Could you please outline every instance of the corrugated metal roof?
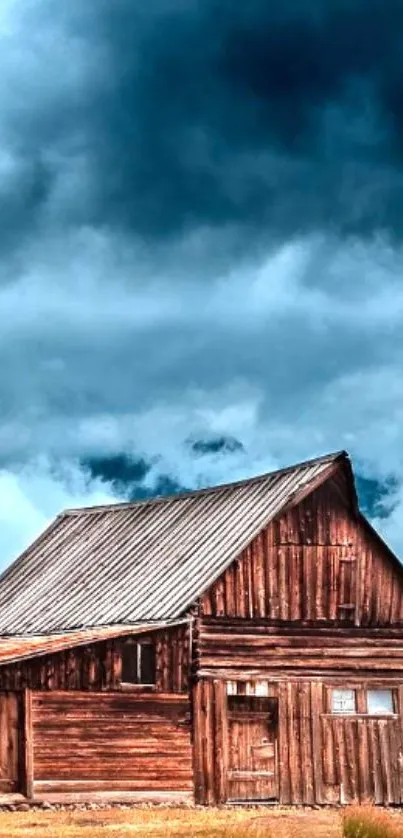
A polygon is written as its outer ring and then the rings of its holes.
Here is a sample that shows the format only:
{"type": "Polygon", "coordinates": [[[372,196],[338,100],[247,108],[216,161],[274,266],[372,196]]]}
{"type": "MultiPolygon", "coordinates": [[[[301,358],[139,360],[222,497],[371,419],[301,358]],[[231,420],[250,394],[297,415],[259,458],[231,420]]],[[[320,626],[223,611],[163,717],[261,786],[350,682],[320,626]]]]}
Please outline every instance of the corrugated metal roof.
{"type": "Polygon", "coordinates": [[[80,627],[179,618],[268,522],[279,513],[294,496],[316,482],[335,462],[347,458],[345,452],[338,452],[248,480],[161,499],[67,511],[61,514],[42,535],[0,578],[0,634],[44,633],[80,627]]]}
{"type": "Polygon", "coordinates": [[[147,622],[140,624],[103,626],[60,633],[45,635],[14,636],[0,639],[0,664],[4,664],[47,654],[51,654],[67,649],[102,641],[116,637],[139,634],[164,628],[186,622],[187,621],[162,621],[153,623],[147,622]]]}

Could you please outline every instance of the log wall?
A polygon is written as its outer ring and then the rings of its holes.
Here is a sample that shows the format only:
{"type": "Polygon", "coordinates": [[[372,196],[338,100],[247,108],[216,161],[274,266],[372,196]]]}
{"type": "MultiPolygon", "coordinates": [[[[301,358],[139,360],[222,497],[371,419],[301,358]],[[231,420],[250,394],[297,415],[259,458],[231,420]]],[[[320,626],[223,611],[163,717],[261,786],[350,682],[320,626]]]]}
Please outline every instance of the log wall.
{"type": "MultiPolygon", "coordinates": [[[[132,638],[118,638],[99,643],[74,648],[51,655],[41,656],[33,659],[0,666],[0,690],[21,690],[28,688],[35,690],[86,690],[90,691],[109,690],[119,690],[121,686],[122,652],[123,645],[133,639],[140,639],[146,637],[138,635],[132,638]]],[[[187,624],[167,630],[156,632],[150,635],[156,646],[156,692],[186,692],[188,688],[189,666],[189,630],[187,624]]]]}
{"type": "Polygon", "coordinates": [[[322,677],[326,674],[345,680],[357,673],[363,676],[403,678],[403,629],[336,627],[317,628],[301,627],[294,624],[275,626],[264,620],[233,620],[205,617],[197,622],[195,633],[195,667],[200,677],[206,676],[243,680],[254,676],[281,679],[285,676],[310,677],[322,677]]]}
{"type": "Polygon", "coordinates": [[[267,618],[274,621],[312,623],[338,622],[366,626],[403,625],[403,572],[362,518],[355,515],[336,479],[331,478],[321,487],[272,523],[256,537],[201,599],[201,611],[203,615],[249,618],[267,618]]]}
{"type": "Polygon", "coordinates": [[[133,792],[151,798],[159,793],[192,797],[193,786],[189,699],[184,695],[163,694],[150,696],[149,694],[125,695],[117,693],[93,693],[83,692],[69,693],[57,691],[52,693],[34,692],[31,697],[33,798],[49,798],[63,794],[90,796],[94,793],[133,792]]]}
{"type": "MultiPolygon", "coordinates": [[[[225,801],[228,789],[226,778],[228,755],[227,691],[271,696],[278,699],[279,716],[278,733],[278,771],[279,801],[283,804],[329,804],[373,801],[379,804],[399,804],[403,802],[403,746],[402,729],[403,707],[403,687],[392,681],[377,681],[376,685],[393,689],[398,712],[390,716],[370,716],[363,714],[351,716],[332,715],[328,713],[331,681],[310,681],[303,677],[299,680],[223,682],[214,679],[201,681],[194,687],[195,723],[195,783],[196,799],[199,803],[208,804],[225,801]]],[[[363,690],[374,685],[374,681],[355,681],[352,677],[349,684],[363,690]]]]}

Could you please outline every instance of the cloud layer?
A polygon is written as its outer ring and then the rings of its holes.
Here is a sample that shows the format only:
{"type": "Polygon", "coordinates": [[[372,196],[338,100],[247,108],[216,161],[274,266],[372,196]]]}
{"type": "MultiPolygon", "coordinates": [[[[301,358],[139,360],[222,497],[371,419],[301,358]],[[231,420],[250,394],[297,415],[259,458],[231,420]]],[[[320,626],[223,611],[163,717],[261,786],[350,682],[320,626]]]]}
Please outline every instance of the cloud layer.
{"type": "Polygon", "coordinates": [[[400,0],[390,0],[386,7],[380,0],[330,0],[321,7],[309,0],[288,4],[253,0],[245,6],[207,0],[203,3],[159,0],[148,6],[135,0],[109,0],[87,9],[74,0],[66,7],[49,0],[45,2],[6,2],[2,22],[2,187],[3,247],[20,250],[22,237],[81,225],[123,232],[154,247],[201,229],[227,230],[234,254],[293,236],[324,232],[343,236],[383,234],[401,239],[401,40],[403,9],[400,0]]]}
{"type": "Polygon", "coordinates": [[[402,4],[339,0],[234,4],[225,2],[106,0],[93,4],[6,0],[0,12],[0,406],[0,497],[5,535],[0,537],[0,561],[3,565],[64,505],[235,479],[339,448],[349,449],[363,478],[362,496],[369,513],[397,550],[402,551],[403,424],[402,155],[402,4]],[[385,499],[381,512],[371,499],[374,494],[385,499]]]}

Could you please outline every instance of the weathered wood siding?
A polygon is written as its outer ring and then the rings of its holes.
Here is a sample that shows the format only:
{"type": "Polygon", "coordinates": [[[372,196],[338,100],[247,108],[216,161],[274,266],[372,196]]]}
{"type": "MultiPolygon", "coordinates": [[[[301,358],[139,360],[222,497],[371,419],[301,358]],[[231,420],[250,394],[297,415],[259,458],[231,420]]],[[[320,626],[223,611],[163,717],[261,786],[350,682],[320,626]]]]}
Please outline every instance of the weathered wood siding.
{"type": "Polygon", "coordinates": [[[361,518],[355,516],[337,480],[333,478],[262,531],[201,599],[201,613],[205,615],[247,618],[267,618],[274,621],[315,623],[342,622],[365,626],[384,626],[403,623],[403,574],[361,518]]]}
{"type": "Polygon", "coordinates": [[[201,803],[223,802],[228,796],[228,731],[227,692],[266,695],[278,700],[278,768],[279,798],[282,803],[333,803],[372,800],[377,803],[403,803],[403,571],[355,509],[348,481],[342,468],[324,484],[264,529],[202,597],[194,632],[194,671],[199,680],[194,690],[196,795],[201,803]],[[368,688],[393,688],[395,715],[370,716],[361,711],[348,717],[330,713],[329,695],[332,685],[362,691],[368,688]]]}
{"type": "Polygon", "coordinates": [[[16,791],[18,787],[20,768],[20,758],[21,754],[20,750],[21,742],[20,732],[21,722],[21,709],[19,697],[15,693],[7,692],[2,692],[0,695],[0,794],[16,791]]]}
{"type": "Polygon", "coordinates": [[[36,692],[32,693],[32,737],[33,797],[64,793],[112,792],[117,791],[149,793],[192,793],[193,787],[189,699],[182,695],[165,694],[161,695],[75,692],[75,694],[57,691],[52,693],[36,692]]]}
{"type": "MultiPolygon", "coordinates": [[[[275,776],[270,781],[281,803],[321,804],[372,800],[377,803],[403,803],[403,572],[355,509],[344,468],[263,530],[192,608],[195,618],[191,640],[189,625],[155,633],[156,689],[126,692],[122,680],[122,649],[132,638],[119,638],[0,667],[0,691],[19,690],[23,710],[19,746],[13,744],[14,704],[6,710],[0,765],[14,778],[16,748],[21,753],[19,781],[28,796],[56,799],[62,795],[81,795],[81,799],[96,799],[97,795],[130,794],[150,799],[155,795],[195,795],[198,802],[208,804],[227,801],[241,776],[240,794],[248,793],[249,782],[262,794],[264,772],[257,784],[254,760],[239,759],[239,749],[251,747],[245,718],[239,720],[233,707],[228,715],[228,694],[268,696],[278,716],[270,731],[275,776]],[[379,716],[365,714],[365,689],[377,687],[393,690],[394,714],[379,716]],[[357,714],[345,716],[330,713],[330,692],[333,686],[357,689],[357,714]],[[193,750],[191,744],[189,691],[192,699],[193,750]]],[[[249,701],[255,739],[264,738],[265,719],[252,718],[257,701],[249,701]]]]}
{"type": "Polygon", "coordinates": [[[226,801],[228,793],[226,776],[228,759],[228,732],[226,692],[226,683],[222,681],[213,681],[201,680],[196,683],[193,690],[193,755],[195,798],[197,803],[209,805],[226,801]]]}
{"type": "Polygon", "coordinates": [[[195,633],[195,666],[200,676],[208,675],[225,678],[244,679],[256,675],[279,679],[285,676],[302,675],[323,677],[326,673],[344,680],[359,671],[363,676],[388,676],[403,679],[403,629],[337,627],[311,628],[292,625],[285,627],[274,626],[264,620],[227,620],[203,617],[198,623],[195,633]]]}
{"type": "MultiPolygon", "coordinates": [[[[122,646],[129,641],[129,636],[99,643],[74,648],[61,652],[11,664],[0,666],[0,689],[17,690],[28,688],[36,690],[118,690],[121,684],[122,646]]],[[[160,692],[186,692],[188,686],[189,664],[189,626],[180,626],[164,631],[156,632],[153,636],[156,646],[156,690],[160,692]]],[[[141,635],[133,638],[140,639],[141,635]]]]}
{"type": "MultiPolygon", "coordinates": [[[[212,679],[201,681],[194,687],[195,723],[195,779],[196,799],[199,803],[210,804],[227,800],[228,734],[227,691],[271,696],[278,699],[279,715],[278,741],[279,801],[284,804],[311,804],[342,803],[371,801],[382,804],[400,804],[403,800],[403,743],[402,739],[403,687],[388,681],[381,682],[383,687],[391,687],[394,691],[398,712],[392,716],[370,716],[366,715],[342,716],[329,714],[327,693],[331,686],[331,681],[325,682],[302,679],[298,680],[226,682],[212,679]]],[[[373,681],[350,682],[361,689],[373,686],[373,681]]]]}

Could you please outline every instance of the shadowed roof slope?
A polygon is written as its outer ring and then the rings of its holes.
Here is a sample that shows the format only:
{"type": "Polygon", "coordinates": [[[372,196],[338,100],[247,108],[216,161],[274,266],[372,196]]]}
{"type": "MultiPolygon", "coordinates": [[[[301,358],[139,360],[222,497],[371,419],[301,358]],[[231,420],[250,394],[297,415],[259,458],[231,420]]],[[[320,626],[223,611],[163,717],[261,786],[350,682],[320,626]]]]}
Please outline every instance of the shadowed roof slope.
{"type": "Polygon", "coordinates": [[[166,498],[66,511],[60,515],[0,578],[0,634],[21,634],[59,631],[75,628],[178,618],[229,565],[261,530],[301,491],[313,489],[334,464],[347,458],[346,452],[339,452],[252,479],[166,498]]]}

